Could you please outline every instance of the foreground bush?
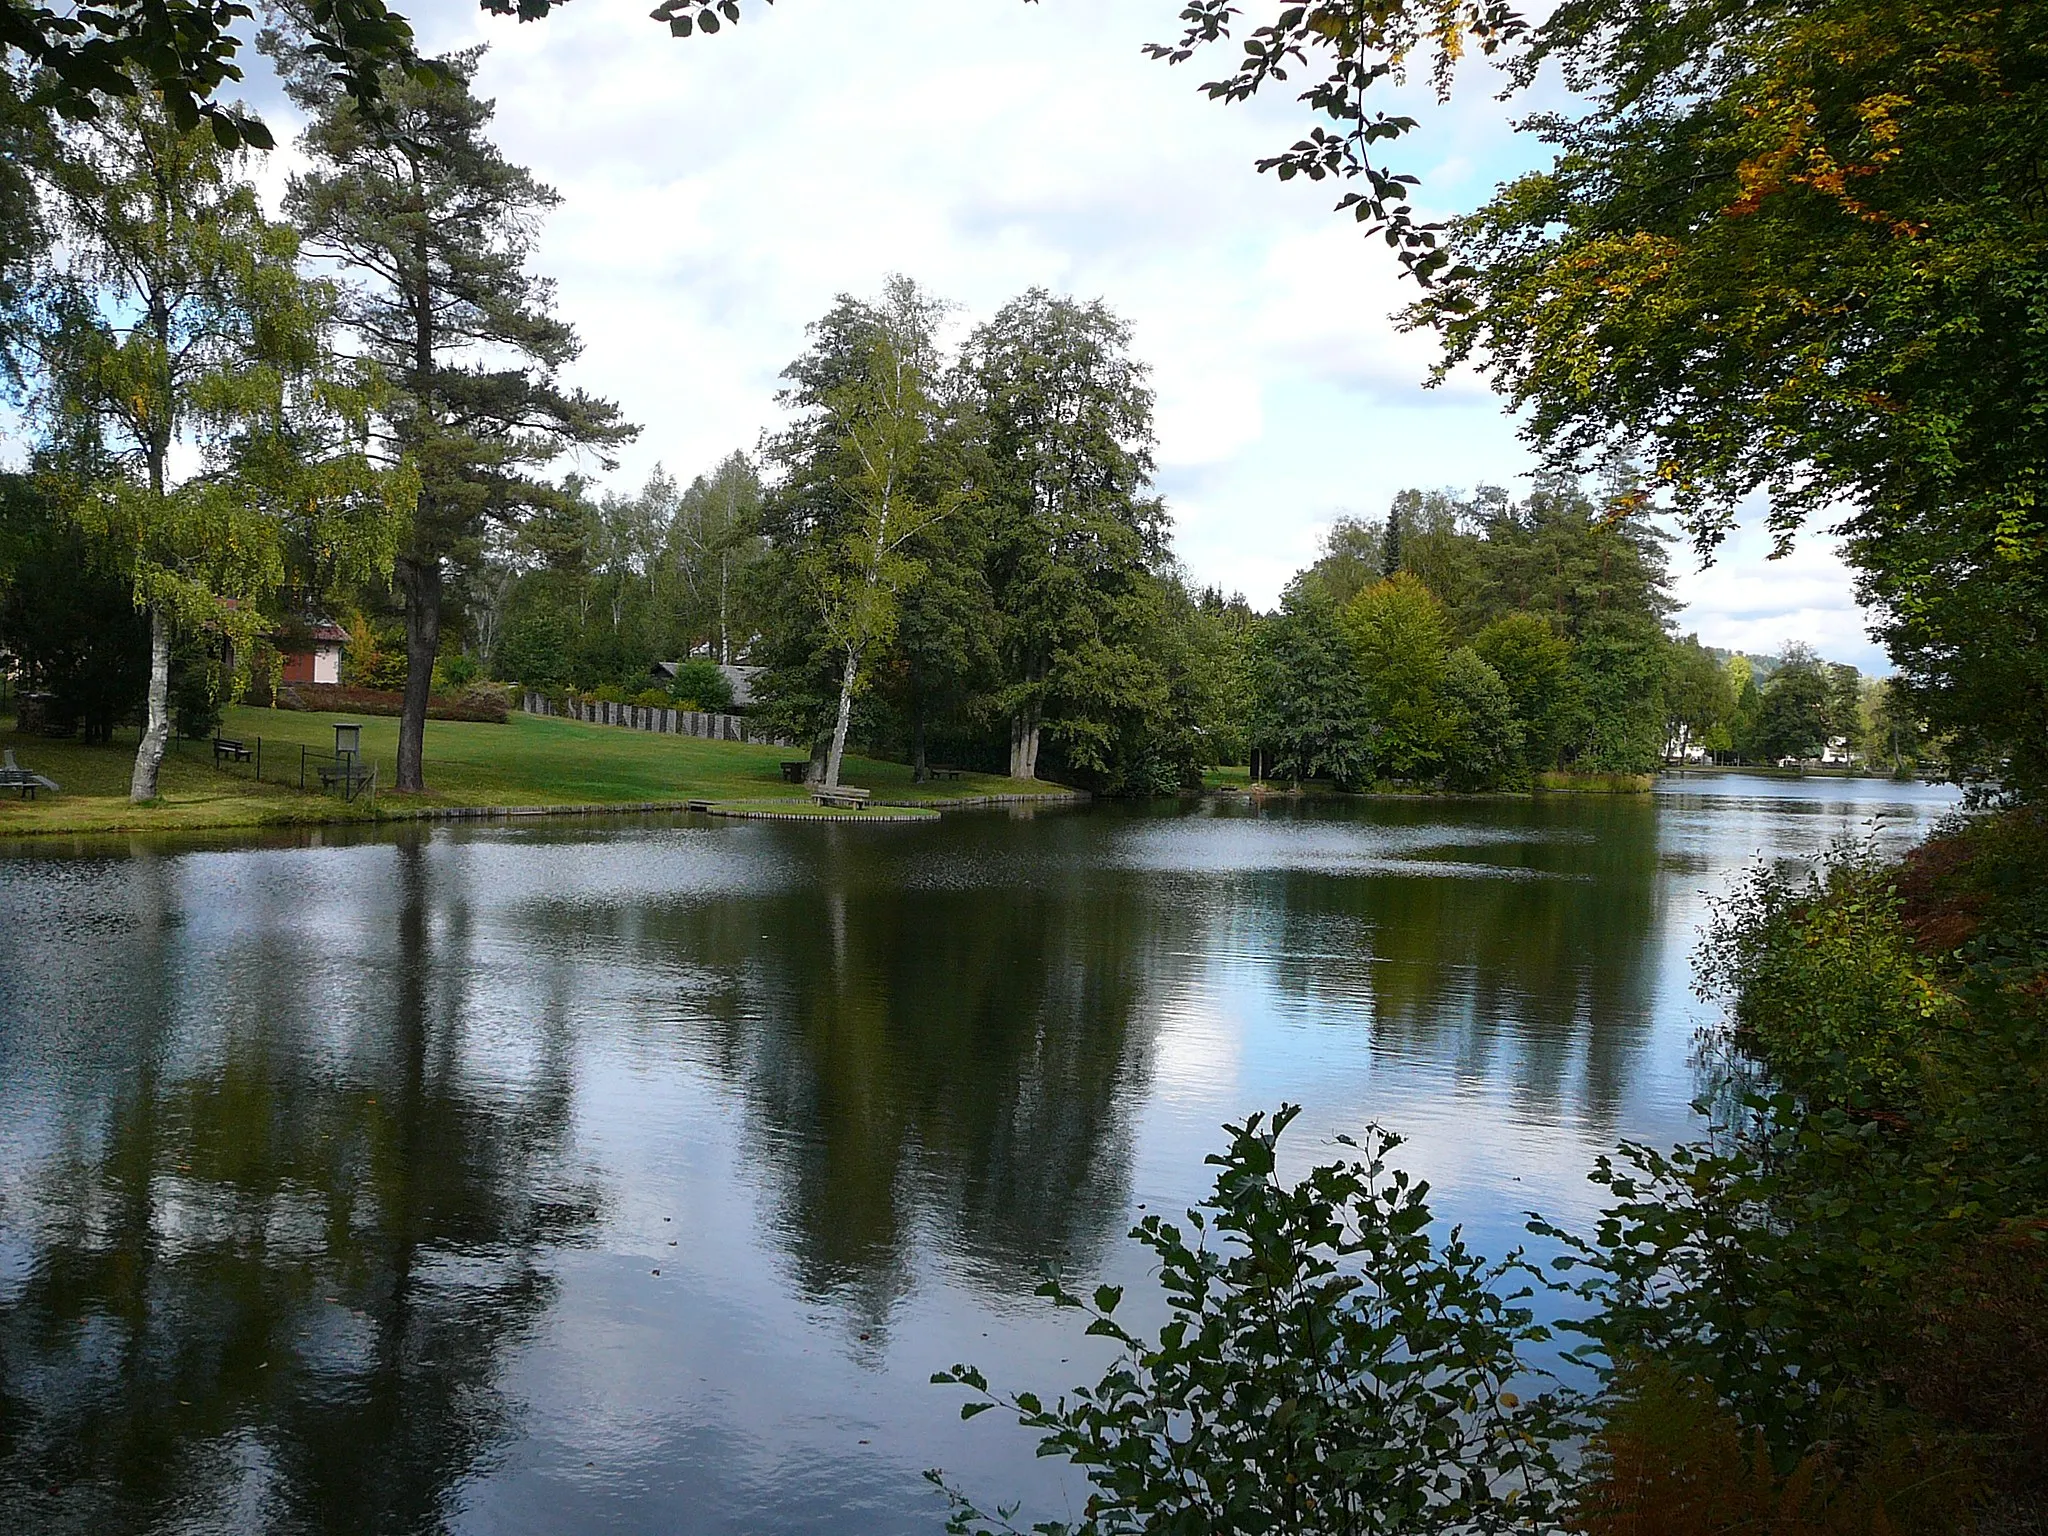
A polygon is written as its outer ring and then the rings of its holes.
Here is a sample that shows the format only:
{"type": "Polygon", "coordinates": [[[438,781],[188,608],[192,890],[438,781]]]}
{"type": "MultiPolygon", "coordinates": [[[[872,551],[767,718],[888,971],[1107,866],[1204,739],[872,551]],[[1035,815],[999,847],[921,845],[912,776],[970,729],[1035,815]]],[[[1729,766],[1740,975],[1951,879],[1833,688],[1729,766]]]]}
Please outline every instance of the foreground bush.
{"type": "MultiPolygon", "coordinates": [[[[995,1394],[977,1369],[960,1365],[933,1378],[974,1392],[963,1417],[1002,1406],[1043,1435],[1041,1454],[1064,1456],[1085,1472],[1094,1489],[1079,1525],[1040,1524],[1039,1532],[1471,1532],[1523,1529],[1544,1518],[1556,1479],[1549,1432],[1532,1433],[1549,1409],[1508,1389],[1529,1371],[1524,1352],[1549,1337],[1508,1282],[1522,1270],[1517,1259],[1490,1268],[1465,1247],[1457,1232],[1433,1238],[1425,1187],[1385,1165],[1396,1138],[1371,1130],[1357,1159],[1325,1165],[1289,1185],[1276,1175],[1276,1144],[1297,1110],[1285,1106],[1268,1122],[1258,1114],[1231,1128],[1212,1195],[1188,1215],[1189,1230],[1150,1216],[1131,1233],[1157,1257],[1170,1320],[1150,1339],[1117,1321],[1121,1292],[1107,1285],[1082,1298],[1052,1275],[1039,1293],[1088,1316],[1087,1333],[1115,1341],[1122,1355],[1095,1385],[1048,1404],[1031,1394],[995,1394]]],[[[953,1490],[953,1532],[991,1529],[971,1500],[953,1490]]],[[[1001,1510],[993,1528],[1015,1530],[1001,1510]]]]}

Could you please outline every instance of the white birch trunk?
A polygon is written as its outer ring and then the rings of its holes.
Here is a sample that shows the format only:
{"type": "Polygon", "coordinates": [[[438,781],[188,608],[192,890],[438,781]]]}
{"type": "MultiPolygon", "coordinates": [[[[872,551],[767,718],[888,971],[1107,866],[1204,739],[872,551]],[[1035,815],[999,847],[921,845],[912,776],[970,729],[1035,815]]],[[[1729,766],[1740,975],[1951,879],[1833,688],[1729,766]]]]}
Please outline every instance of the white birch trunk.
{"type": "Polygon", "coordinates": [[[134,763],[131,780],[131,803],[142,803],[157,799],[160,767],[169,739],[168,678],[170,659],[170,624],[160,605],[150,606],[151,660],[147,696],[147,718],[134,763]]]}
{"type": "Polygon", "coordinates": [[[825,787],[835,789],[839,786],[841,769],[850,723],[850,711],[858,669],[858,653],[849,646],[846,657],[833,736],[827,759],[823,783],[825,787]]]}

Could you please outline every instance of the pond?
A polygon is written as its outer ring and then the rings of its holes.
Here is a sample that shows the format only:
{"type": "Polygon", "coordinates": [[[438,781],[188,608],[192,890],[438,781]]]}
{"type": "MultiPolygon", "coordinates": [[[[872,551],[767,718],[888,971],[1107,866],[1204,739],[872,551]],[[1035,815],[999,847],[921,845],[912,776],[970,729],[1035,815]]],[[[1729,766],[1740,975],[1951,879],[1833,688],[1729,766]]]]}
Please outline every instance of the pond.
{"type": "Polygon", "coordinates": [[[1026,1516],[1070,1510],[1071,1482],[996,1414],[964,1423],[933,1370],[970,1360],[1001,1383],[1056,1389],[1091,1377],[1098,1357],[1032,1293],[1041,1262],[1146,1287],[1127,1229],[1144,1209],[1178,1211],[1202,1193],[1221,1122],[1291,1099],[1307,1107],[1290,1141],[1304,1164],[1371,1120],[1409,1138],[1400,1155],[1486,1253],[1513,1245],[1528,1209],[1580,1222],[1598,1206],[1586,1170],[1620,1136],[1670,1141],[1693,1129],[1694,1033],[1713,1011],[1691,995],[1689,960],[1708,897],[1754,857],[1807,858],[1843,835],[1912,841],[1953,804],[1946,790],[1878,781],[1668,778],[1654,797],[1476,801],[1281,801],[955,814],[936,824],[876,828],[670,819],[326,836],[283,844],[0,851],[0,1506],[33,1531],[935,1532],[943,1509],[920,1473],[935,1464],[983,1499],[1024,1496],[1026,1516]]]}

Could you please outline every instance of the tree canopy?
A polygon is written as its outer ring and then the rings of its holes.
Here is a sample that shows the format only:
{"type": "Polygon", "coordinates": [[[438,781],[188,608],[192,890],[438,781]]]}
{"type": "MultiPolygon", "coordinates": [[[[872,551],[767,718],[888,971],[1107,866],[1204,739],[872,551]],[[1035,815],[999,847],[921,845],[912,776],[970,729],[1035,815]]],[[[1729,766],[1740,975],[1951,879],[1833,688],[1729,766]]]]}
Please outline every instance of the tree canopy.
{"type": "MultiPolygon", "coordinates": [[[[237,61],[256,11],[239,0],[102,0],[91,6],[58,8],[28,0],[12,0],[0,9],[0,54],[16,55],[38,74],[36,95],[40,105],[68,119],[97,117],[106,101],[154,91],[181,132],[205,125],[223,148],[271,148],[275,140],[266,125],[239,103],[216,100],[216,92],[244,78],[237,61]]],[[[380,0],[296,0],[282,7],[305,46],[308,60],[365,115],[379,115],[390,81],[401,76],[422,84],[447,83],[443,65],[419,56],[409,19],[380,0]]],[[[738,0],[661,0],[653,15],[678,36],[715,32],[741,15],[738,0]]],[[[526,21],[542,19],[562,0],[479,0],[481,10],[526,21]]]]}

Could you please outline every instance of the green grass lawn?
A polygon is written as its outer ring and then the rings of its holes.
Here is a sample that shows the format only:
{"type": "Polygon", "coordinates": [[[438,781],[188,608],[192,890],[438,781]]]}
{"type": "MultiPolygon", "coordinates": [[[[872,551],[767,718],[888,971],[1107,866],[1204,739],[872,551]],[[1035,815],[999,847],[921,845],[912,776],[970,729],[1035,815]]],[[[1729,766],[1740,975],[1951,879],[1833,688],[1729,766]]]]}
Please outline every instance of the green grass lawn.
{"type": "MultiPolygon", "coordinates": [[[[575,806],[706,800],[810,804],[803,787],[783,784],[779,764],[794,754],[788,749],[656,734],[514,713],[507,725],[430,721],[426,731],[426,794],[400,796],[387,788],[395,779],[397,720],[236,707],[228,709],[221,734],[262,746],[264,780],[258,783],[249,764],[217,770],[206,742],[186,742],[164,762],[159,804],[135,808],[126,799],[136,733],[122,732],[111,745],[97,747],[0,731],[0,744],[12,748],[21,764],[59,782],[62,792],[29,803],[0,795],[0,837],[32,833],[174,830],[363,819],[370,807],[297,789],[302,748],[331,753],[336,720],[357,718],[366,760],[378,768],[377,812],[383,816],[419,808],[575,806]]],[[[975,775],[917,786],[907,765],[849,756],[842,779],[872,791],[876,800],[936,805],[994,794],[1059,794],[1058,786],[975,775]]]]}

